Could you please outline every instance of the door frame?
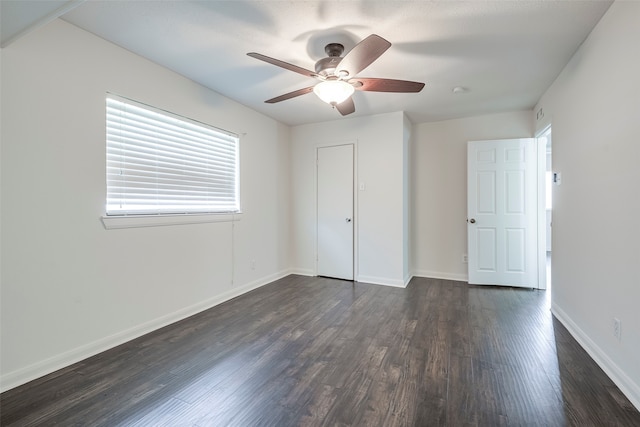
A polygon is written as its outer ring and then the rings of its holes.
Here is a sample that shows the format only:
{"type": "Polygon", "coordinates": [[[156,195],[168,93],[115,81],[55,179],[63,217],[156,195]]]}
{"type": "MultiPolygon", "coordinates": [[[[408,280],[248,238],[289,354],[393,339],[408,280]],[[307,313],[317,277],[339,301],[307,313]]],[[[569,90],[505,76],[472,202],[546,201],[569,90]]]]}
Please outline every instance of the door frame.
{"type": "Polygon", "coordinates": [[[547,282],[546,267],[547,262],[546,249],[547,246],[546,237],[546,147],[547,141],[542,139],[552,128],[551,123],[535,134],[537,154],[537,171],[538,177],[537,181],[538,195],[538,219],[537,223],[538,249],[538,289],[546,290],[548,286],[547,282]]]}
{"type": "Polygon", "coordinates": [[[358,281],[359,274],[358,249],[359,235],[358,228],[359,224],[358,217],[358,179],[358,148],[357,139],[353,140],[347,140],[321,142],[314,145],[314,162],[315,166],[314,181],[314,213],[315,217],[314,226],[314,270],[313,275],[318,277],[318,183],[318,149],[323,148],[347,145],[353,145],[353,150],[353,216],[352,220],[353,224],[353,273],[354,281],[358,281]]]}

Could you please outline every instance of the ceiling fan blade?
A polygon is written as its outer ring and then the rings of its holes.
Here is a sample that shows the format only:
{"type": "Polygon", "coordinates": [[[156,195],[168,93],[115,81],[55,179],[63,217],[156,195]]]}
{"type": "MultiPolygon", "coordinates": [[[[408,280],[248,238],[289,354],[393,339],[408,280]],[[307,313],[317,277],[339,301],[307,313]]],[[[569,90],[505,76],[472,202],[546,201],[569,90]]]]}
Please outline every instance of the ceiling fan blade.
{"type": "Polygon", "coordinates": [[[356,78],[351,81],[352,85],[355,81],[354,88],[357,90],[363,91],[386,92],[392,92],[411,93],[420,92],[425,85],[425,83],[410,81],[389,79],[377,78],[356,78]]]}
{"type": "Polygon", "coordinates": [[[354,112],[355,112],[355,105],[352,97],[349,97],[349,98],[341,103],[336,105],[336,109],[344,116],[345,116],[354,112]]]}
{"type": "Polygon", "coordinates": [[[246,54],[249,56],[258,59],[291,71],[310,77],[318,77],[318,75],[314,72],[292,64],[276,59],[258,53],[252,52],[246,54]]]}
{"type": "Polygon", "coordinates": [[[265,101],[265,103],[275,103],[279,102],[299,96],[306,94],[313,91],[314,86],[310,86],[312,87],[309,87],[290,92],[271,99],[265,101]]]}
{"type": "Polygon", "coordinates": [[[376,34],[372,34],[356,45],[340,62],[336,68],[336,76],[343,72],[348,73],[347,76],[354,76],[372,63],[386,51],[392,44],[376,34]]]}

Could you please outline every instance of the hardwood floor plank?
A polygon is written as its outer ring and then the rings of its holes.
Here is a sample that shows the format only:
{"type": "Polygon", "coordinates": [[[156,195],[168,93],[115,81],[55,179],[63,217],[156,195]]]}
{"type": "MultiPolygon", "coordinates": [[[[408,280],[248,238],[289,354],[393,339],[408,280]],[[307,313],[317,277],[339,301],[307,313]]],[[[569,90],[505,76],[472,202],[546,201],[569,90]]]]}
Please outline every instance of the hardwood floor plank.
{"type": "Polygon", "coordinates": [[[437,279],[414,278],[406,289],[292,275],[202,312],[0,395],[0,426],[188,426],[193,427],[226,426],[491,426],[508,425],[572,426],[595,425],[640,426],[640,414],[549,311],[549,300],[544,292],[507,288],[471,286],[464,283],[437,279]]]}
{"type": "Polygon", "coordinates": [[[505,391],[501,384],[504,381],[502,371],[496,368],[494,364],[479,360],[473,359],[472,364],[474,375],[473,387],[477,389],[474,396],[477,410],[476,415],[477,424],[481,426],[490,426],[507,425],[507,414],[505,402],[505,391]]]}
{"type": "Polygon", "coordinates": [[[307,426],[321,426],[328,425],[326,422],[327,415],[331,410],[338,396],[337,391],[334,387],[327,385],[322,385],[319,387],[314,388],[315,392],[312,397],[310,404],[304,408],[304,413],[300,419],[300,424],[307,426]]]}
{"type": "MultiPolygon", "coordinates": [[[[471,357],[466,357],[455,354],[451,354],[449,362],[449,374],[448,378],[446,399],[447,411],[447,425],[454,426],[477,426],[479,417],[478,413],[479,406],[475,396],[477,391],[475,385],[473,367],[473,361],[471,357]]],[[[421,417],[426,423],[430,420],[427,418],[421,417]]]]}

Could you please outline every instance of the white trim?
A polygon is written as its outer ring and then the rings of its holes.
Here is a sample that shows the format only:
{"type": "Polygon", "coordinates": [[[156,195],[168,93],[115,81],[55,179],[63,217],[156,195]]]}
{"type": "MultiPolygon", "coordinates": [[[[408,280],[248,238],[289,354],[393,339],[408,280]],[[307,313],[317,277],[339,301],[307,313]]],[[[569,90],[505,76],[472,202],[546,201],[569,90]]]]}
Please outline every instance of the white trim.
{"type": "Polygon", "coordinates": [[[548,288],[546,271],[547,257],[546,253],[547,243],[547,229],[546,194],[546,181],[547,135],[551,133],[551,123],[540,132],[535,135],[537,151],[537,178],[538,208],[537,231],[538,289],[546,290],[548,288]]]}
{"type": "Polygon", "coordinates": [[[412,274],[416,277],[432,278],[437,279],[457,281],[468,282],[468,275],[466,274],[453,273],[433,271],[429,270],[417,270],[412,274]]]}
{"type": "Polygon", "coordinates": [[[409,274],[405,277],[404,282],[404,287],[407,287],[411,280],[414,276],[413,274],[409,274]]]}
{"type": "Polygon", "coordinates": [[[290,270],[290,274],[295,274],[299,275],[312,277],[315,276],[313,269],[305,269],[297,268],[293,268],[290,270]]]}
{"type": "Polygon", "coordinates": [[[248,292],[291,274],[291,271],[287,269],[251,282],[237,288],[233,288],[221,294],[188,307],[183,308],[174,312],[135,326],[70,350],[47,359],[6,374],[0,378],[0,391],[3,392],[76,363],[97,354],[161,328],[206,310],[248,292]]]}
{"type": "Polygon", "coordinates": [[[616,385],[635,407],[640,411],[640,384],[635,383],[584,331],[571,319],[569,315],[556,304],[552,301],[551,311],[555,317],[559,320],[576,340],[606,374],[616,385]]]}
{"type": "Polygon", "coordinates": [[[547,288],[546,277],[546,222],[546,138],[536,137],[535,141],[537,161],[536,175],[537,203],[537,222],[536,226],[537,230],[537,268],[538,266],[537,288],[543,290],[547,288]]]}
{"type": "Polygon", "coordinates": [[[405,288],[406,285],[403,280],[394,279],[381,277],[369,276],[359,276],[356,281],[360,283],[364,283],[378,285],[388,286],[392,287],[405,288]]]}
{"type": "Polygon", "coordinates": [[[193,214],[171,215],[134,215],[112,216],[102,216],[101,219],[105,229],[118,229],[178,225],[223,222],[238,222],[241,218],[243,213],[230,213],[228,214],[193,214]]]}

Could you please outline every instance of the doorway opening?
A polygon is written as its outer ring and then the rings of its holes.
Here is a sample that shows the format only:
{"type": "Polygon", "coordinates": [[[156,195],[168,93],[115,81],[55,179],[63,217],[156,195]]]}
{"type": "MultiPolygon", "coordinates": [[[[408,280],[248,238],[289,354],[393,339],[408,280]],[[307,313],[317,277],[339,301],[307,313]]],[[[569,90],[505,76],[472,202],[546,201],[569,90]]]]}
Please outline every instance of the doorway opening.
{"type": "MultiPolygon", "coordinates": [[[[551,126],[548,126],[538,137],[539,150],[544,150],[544,185],[539,189],[544,193],[544,198],[539,198],[544,200],[544,226],[539,231],[539,242],[545,242],[544,258],[540,261],[544,262],[544,269],[546,288],[550,292],[552,284],[551,268],[552,268],[551,260],[552,244],[552,225],[553,195],[554,175],[552,169],[552,133],[551,126]]],[[[550,298],[551,292],[546,294],[550,298]]]]}

